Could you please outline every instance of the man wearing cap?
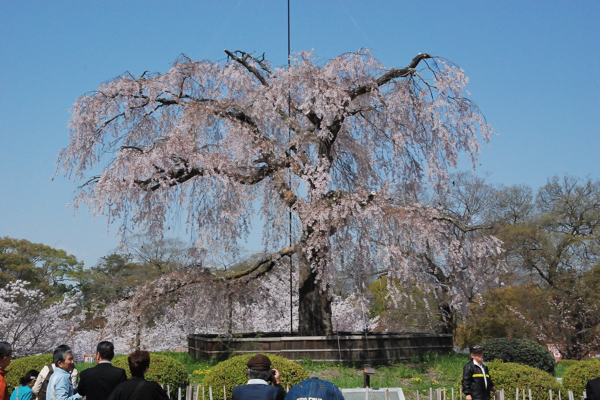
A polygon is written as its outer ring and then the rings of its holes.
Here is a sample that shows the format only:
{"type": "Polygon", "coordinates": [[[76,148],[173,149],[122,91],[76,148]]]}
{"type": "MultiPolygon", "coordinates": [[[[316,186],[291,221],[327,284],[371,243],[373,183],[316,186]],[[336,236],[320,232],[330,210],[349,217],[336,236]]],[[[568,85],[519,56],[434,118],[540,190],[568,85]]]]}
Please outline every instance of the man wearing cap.
{"type": "Polygon", "coordinates": [[[478,345],[470,346],[470,351],[471,361],[466,364],[463,369],[463,373],[462,386],[463,392],[466,396],[466,400],[489,400],[491,396],[491,392],[496,392],[496,389],[490,377],[488,368],[483,361],[483,348],[478,345]]]}
{"type": "Polygon", "coordinates": [[[238,386],[233,389],[233,400],[283,400],[287,393],[280,383],[280,376],[278,370],[271,368],[271,362],[269,358],[262,354],[257,354],[250,359],[247,363],[249,380],[247,384],[242,386],[238,386]]]}
{"type": "Polygon", "coordinates": [[[309,399],[318,400],[344,400],[343,394],[341,392],[338,387],[330,382],[314,377],[303,381],[291,388],[285,399],[286,400],[305,400],[309,399]]]}

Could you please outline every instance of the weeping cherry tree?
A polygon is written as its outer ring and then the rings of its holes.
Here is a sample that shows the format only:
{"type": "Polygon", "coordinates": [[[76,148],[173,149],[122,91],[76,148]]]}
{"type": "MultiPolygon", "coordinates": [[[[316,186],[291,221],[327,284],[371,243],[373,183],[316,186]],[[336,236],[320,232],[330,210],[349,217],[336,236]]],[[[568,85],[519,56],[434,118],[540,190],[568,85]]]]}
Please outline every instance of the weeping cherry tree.
{"type": "Polygon", "coordinates": [[[331,334],[331,283],[337,270],[351,269],[366,279],[382,269],[397,279],[442,291],[456,311],[464,308],[469,294],[489,272],[500,243],[493,238],[469,233],[477,230],[459,216],[450,215],[441,208],[423,205],[414,200],[425,185],[435,192],[447,190],[448,168],[457,165],[459,155],[468,156],[475,167],[481,139],[487,142],[492,132],[476,105],[464,96],[467,79],[462,70],[448,61],[426,54],[419,54],[404,68],[386,68],[366,50],[342,55],[324,63],[307,51],[294,56],[289,67],[275,68],[262,56],[228,50],[226,62],[194,61],[181,56],[166,74],[121,75],[76,100],[72,113],[69,145],[59,153],[58,168],[80,185],[73,206],[86,206],[96,213],[153,235],[161,235],[173,209],[185,213],[199,254],[215,253],[236,254],[239,245],[251,232],[251,224],[260,221],[266,256],[239,275],[268,272],[280,258],[296,256],[298,266],[299,332],[306,335],[331,334]],[[288,236],[290,211],[293,216],[293,239],[291,247],[288,236]]]}

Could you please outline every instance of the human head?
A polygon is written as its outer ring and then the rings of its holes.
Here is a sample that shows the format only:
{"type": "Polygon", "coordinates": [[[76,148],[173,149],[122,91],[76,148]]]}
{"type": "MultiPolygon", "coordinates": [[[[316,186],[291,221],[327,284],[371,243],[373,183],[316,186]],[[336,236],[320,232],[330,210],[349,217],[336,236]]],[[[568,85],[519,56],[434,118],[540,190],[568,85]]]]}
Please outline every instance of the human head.
{"type": "Polygon", "coordinates": [[[33,370],[28,371],[25,375],[20,378],[20,384],[23,386],[28,385],[32,386],[36,379],[39,373],[37,370],[31,369],[33,370]]]}
{"type": "Polygon", "coordinates": [[[129,366],[132,376],[139,377],[143,378],[149,367],[150,363],[150,356],[149,352],[141,350],[136,350],[128,356],[128,362],[129,366]]]}
{"type": "Polygon", "coordinates": [[[106,360],[110,361],[113,359],[114,355],[114,344],[108,341],[103,341],[97,344],[97,354],[102,360],[106,360]]]}
{"type": "Polygon", "coordinates": [[[68,350],[71,350],[70,346],[66,345],[67,344],[63,344],[56,347],[53,353],[53,358],[58,354],[62,352],[64,352],[68,350]]]}
{"type": "Polygon", "coordinates": [[[314,377],[303,381],[291,388],[286,396],[286,400],[296,400],[312,398],[322,400],[344,400],[344,397],[338,387],[330,382],[314,377]]]}
{"type": "Polygon", "coordinates": [[[10,343],[4,341],[0,341],[0,368],[5,369],[10,364],[12,355],[12,347],[10,343]]]}
{"type": "Polygon", "coordinates": [[[257,354],[248,361],[246,365],[248,368],[248,374],[251,379],[261,379],[266,381],[270,381],[273,377],[271,371],[271,363],[270,359],[266,356],[262,354],[257,354]]]}
{"type": "Polygon", "coordinates": [[[56,366],[70,373],[74,368],[74,360],[72,351],[70,347],[66,345],[61,345],[56,348],[53,355],[53,361],[56,366]]]}
{"type": "Polygon", "coordinates": [[[471,358],[472,358],[480,364],[483,360],[483,348],[479,345],[473,345],[471,346],[470,347],[470,352],[471,358]]]}

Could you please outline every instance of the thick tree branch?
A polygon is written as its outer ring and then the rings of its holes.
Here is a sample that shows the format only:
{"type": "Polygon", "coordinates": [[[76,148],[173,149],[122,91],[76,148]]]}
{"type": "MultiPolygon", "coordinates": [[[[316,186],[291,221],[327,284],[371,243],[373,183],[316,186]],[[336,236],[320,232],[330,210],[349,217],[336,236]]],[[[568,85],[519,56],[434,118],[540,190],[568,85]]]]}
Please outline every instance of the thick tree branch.
{"type": "Polygon", "coordinates": [[[239,51],[231,52],[226,49],[225,48],[225,52],[229,57],[242,65],[250,72],[260,81],[263,86],[270,86],[258,69],[248,63],[247,59],[249,58],[253,60],[259,64],[263,70],[270,74],[270,70],[267,69],[263,62],[254,57],[247,53],[239,51]],[[233,53],[238,53],[242,54],[242,57],[238,57],[233,53]]]}
{"type": "Polygon", "coordinates": [[[277,261],[286,256],[291,256],[297,251],[297,246],[293,246],[291,247],[287,247],[283,249],[278,252],[270,254],[259,260],[247,269],[237,272],[229,274],[222,276],[216,275],[221,278],[227,280],[233,280],[250,275],[256,271],[259,272],[252,277],[255,278],[261,276],[268,272],[273,268],[277,261]]]}
{"type": "MultiPolygon", "coordinates": [[[[385,84],[395,79],[405,77],[412,75],[414,70],[421,61],[425,59],[433,58],[434,57],[426,53],[423,53],[416,56],[407,67],[400,69],[392,69],[380,77],[376,81],[376,87],[380,87],[385,84]]],[[[376,88],[372,85],[364,85],[356,88],[352,90],[348,93],[352,100],[361,95],[374,90],[376,88]]]]}

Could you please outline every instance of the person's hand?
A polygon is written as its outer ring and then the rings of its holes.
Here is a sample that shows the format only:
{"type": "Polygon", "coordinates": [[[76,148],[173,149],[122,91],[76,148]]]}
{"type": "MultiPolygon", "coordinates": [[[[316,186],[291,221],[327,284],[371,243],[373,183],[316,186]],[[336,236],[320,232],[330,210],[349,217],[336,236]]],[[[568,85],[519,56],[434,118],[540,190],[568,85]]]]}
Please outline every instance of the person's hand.
{"type": "Polygon", "coordinates": [[[471,395],[467,395],[466,398],[466,400],[472,400],[472,396],[471,395]]]}
{"type": "Polygon", "coordinates": [[[280,384],[280,374],[278,370],[277,369],[273,369],[273,379],[275,384],[280,384]]]}
{"type": "Polygon", "coordinates": [[[493,386],[491,390],[493,390],[491,391],[495,393],[497,390],[498,389],[494,386],[494,388],[493,386]]]}

